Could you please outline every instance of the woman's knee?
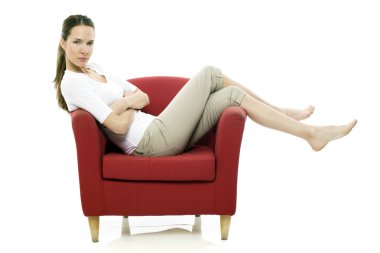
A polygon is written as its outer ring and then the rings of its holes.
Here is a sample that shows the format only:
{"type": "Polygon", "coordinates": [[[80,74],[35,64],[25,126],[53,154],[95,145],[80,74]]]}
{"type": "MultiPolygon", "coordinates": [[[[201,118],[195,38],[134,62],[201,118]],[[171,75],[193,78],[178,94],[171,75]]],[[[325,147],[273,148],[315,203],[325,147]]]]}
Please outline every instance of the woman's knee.
{"type": "Polygon", "coordinates": [[[205,82],[211,80],[210,85],[211,83],[211,92],[214,92],[219,90],[223,88],[224,86],[224,82],[223,75],[220,69],[216,67],[211,65],[207,65],[201,69],[200,74],[205,82]]]}
{"type": "Polygon", "coordinates": [[[206,65],[199,71],[204,75],[211,76],[213,78],[223,78],[223,75],[221,69],[217,67],[210,65],[206,65]]]}
{"type": "Polygon", "coordinates": [[[205,74],[210,74],[214,73],[217,68],[215,66],[209,65],[207,65],[203,67],[200,72],[207,73],[205,74]]]}
{"type": "Polygon", "coordinates": [[[232,104],[236,105],[240,105],[243,99],[246,95],[247,93],[240,88],[241,87],[233,86],[229,86],[222,89],[227,92],[227,93],[230,100],[232,104]]]}

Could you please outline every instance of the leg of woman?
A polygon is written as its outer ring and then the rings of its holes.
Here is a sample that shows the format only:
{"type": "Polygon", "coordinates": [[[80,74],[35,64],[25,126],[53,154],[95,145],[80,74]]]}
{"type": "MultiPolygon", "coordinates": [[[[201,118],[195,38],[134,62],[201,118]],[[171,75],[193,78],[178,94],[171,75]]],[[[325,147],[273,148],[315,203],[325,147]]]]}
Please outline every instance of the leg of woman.
{"type": "Polygon", "coordinates": [[[225,109],[231,106],[240,106],[244,97],[248,94],[241,89],[235,86],[230,86],[221,89],[211,94],[208,100],[201,118],[189,142],[187,149],[191,148],[212,128],[216,123],[219,120],[220,116],[225,109]]]}
{"type": "Polygon", "coordinates": [[[248,95],[242,100],[241,106],[247,113],[250,119],[263,126],[284,132],[301,138],[307,141],[313,149],[313,150],[318,151],[320,150],[331,141],[342,137],[348,134],[358,121],[355,120],[345,125],[337,126],[317,126],[307,125],[300,122],[279,112],[271,107],[260,101],[248,95]]]}
{"type": "Polygon", "coordinates": [[[260,97],[252,91],[246,87],[235,81],[231,79],[223,73],[224,79],[224,87],[233,86],[234,86],[238,87],[244,91],[249,95],[259,101],[288,116],[291,117],[296,120],[302,120],[307,118],[313,113],[315,109],[314,106],[310,106],[305,109],[301,110],[290,108],[286,108],[275,106],[266,101],[260,97]]]}
{"type": "Polygon", "coordinates": [[[143,156],[161,156],[178,154],[184,151],[202,115],[210,95],[214,92],[223,88],[223,76],[220,70],[217,68],[209,66],[204,68],[185,85],[160,115],[150,124],[138,146],[133,154],[143,156]]]}
{"type": "Polygon", "coordinates": [[[251,96],[236,86],[229,86],[211,94],[199,123],[189,143],[188,148],[190,148],[199,141],[199,139],[211,129],[217,121],[224,109],[230,106],[241,106],[247,113],[250,119],[263,126],[284,132],[301,138],[307,141],[314,150],[317,151],[321,150],[327,143],[333,140],[347,135],[356,124],[356,119],[347,125],[337,126],[314,126],[304,124],[280,112],[251,96]]]}

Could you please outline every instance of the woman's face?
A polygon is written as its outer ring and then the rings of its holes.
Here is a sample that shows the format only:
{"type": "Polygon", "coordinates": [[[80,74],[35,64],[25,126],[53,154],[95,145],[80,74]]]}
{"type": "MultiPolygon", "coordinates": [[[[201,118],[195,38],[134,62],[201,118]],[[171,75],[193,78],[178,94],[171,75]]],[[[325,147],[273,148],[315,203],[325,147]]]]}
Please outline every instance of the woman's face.
{"type": "Polygon", "coordinates": [[[72,28],[68,37],[66,41],[62,39],[60,43],[61,47],[65,50],[66,62],[66,67],[68,70],[77,71],[83,68],[85,68],[92,54],[93,50],[93,46],[95,34],[94,28],[87,26],[83,25],[79,25],[72,28]]]}

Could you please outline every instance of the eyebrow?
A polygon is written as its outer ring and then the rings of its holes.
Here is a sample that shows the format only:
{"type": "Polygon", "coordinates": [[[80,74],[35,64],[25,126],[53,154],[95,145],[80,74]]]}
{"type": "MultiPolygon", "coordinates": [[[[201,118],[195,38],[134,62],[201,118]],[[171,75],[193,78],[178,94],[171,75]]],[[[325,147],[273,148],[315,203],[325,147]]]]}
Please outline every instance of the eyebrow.
{"type": "MultiPolygon", "coordinates": [[[[74,38],[74,40],[83,41],[82,39],[78,38],[74,38]]],[[[95,40],[90,40],[87,42],[93,42],[95,40]]]]}

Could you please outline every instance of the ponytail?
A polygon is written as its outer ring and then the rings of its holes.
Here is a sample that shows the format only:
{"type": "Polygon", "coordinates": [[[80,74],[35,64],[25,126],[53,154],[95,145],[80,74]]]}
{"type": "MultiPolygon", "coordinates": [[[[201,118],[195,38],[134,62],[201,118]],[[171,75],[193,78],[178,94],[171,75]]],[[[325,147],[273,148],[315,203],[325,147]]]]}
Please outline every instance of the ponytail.
{"type": "Polygon", "coordinates": [[[58,47],[57,61],[56,76],[54,80],[56,92],[56,96],[58,103],[59,107],[68,112],[68,108],[63,96],[61,92],[61,82],[63,78],[66,69],[66,65],[65,52],[61,46],[60,44],[58,47]]]}

